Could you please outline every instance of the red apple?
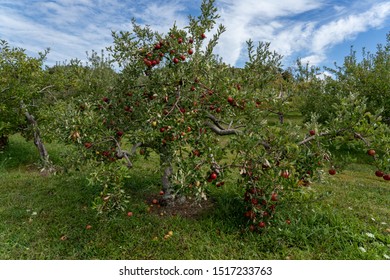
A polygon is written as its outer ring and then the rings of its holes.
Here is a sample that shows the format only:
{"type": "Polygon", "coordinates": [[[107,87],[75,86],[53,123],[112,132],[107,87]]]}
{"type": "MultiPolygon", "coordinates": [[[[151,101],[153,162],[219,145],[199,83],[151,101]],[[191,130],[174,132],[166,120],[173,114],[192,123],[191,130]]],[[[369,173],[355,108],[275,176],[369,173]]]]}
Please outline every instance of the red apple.
{"type": "Polygon", "coordinates": [[[161,133],[165,132],[165,127],[161,127],[160,130],[161,133]]]}
{"type": "Polygon", "coordinates": [[[173,63],[177,64],[179,61],[176,57],[173,59],[173,63]]]}
{"type": "Polygon", "coordinates": [[[159,193],[160,195],[164,195],[164,191],[162,189],[159,193]]]}
{"type": "Polygon", "coordinates": [[[248,211],[244,213],[244,216],[251,219],[254,219],[256,215],[252,210],[248,210],[248,211]]]}
{"type": "Polygon", "coordinates": [[[262,221],[258,223],[258,225],[260,228],[264,228],[266,226],[265,222],[262,221]]]}
{"type": "Polygon", "coordinates": [[[368,155],[373,156],[377,153],[376,152],[374,149],[369,149],[367,152],[368,155]]]}
{"type": "Polygon", "coordinates": [[[271,197],[271,201],[277,201],[278,199],[278,194],[276,193],[272,193],[271,197]]]}
{"type": "Polygon", "coordinates": [[[189,38],[189,42],[191,45],[194,41],[193,38],[189,38]]]}
{"type": "Polygon", "coordinates": [[[383,177],[384,176],[384,172],[379,170],[378,169],[375,173],[376,176],[379,177],[383,177]]]}
{"type": "Polygon", "coordinates": [[[121,131],[117,131],[116,135],[119,137],[123,136],[124,133],[121,131]]]}
{"type": "Polygon", "coordinates": [[[152,204],[158,204],[158,200],[157,199],[153,199],[152,202],[152,204]]]}
{"type": "Polygon", "coordinates": [[[309,133],[312,137],[313,136],[316,134],[315,130],[310,130],[309,133]]]}
{"type": "Polygon", "coordinates": [[[129,211],[127,214],[128,217],[132,217],[133,216],[133,212],[129,211]]]}
{"type": "Polygon", "coordinates": [[[102,99],[105,103],[109,103],[109,98],[105,97],[102,98],[102,99]]]}
{"type": "Polygon", "coordinates": [[[336,174],[336,170],[332,168],[333,169],[331,169],[328,171],[330,175],[335,175],[336,174]]]}
{"type": "Polygon", "coordinates": [[[214,172],[212,173],[211,173],[209,177],[211,180],[215,180],[217,178],[217,174],[214,172]]]}
{"type": "Polygon", "coordinates": [[[196,90],[195,86],[191,86],[190,90],[193,91],[195,91],[196,90]]]}
{"type": "Polygon", "coordinates": [[[193,53],[193,50],[191,49],[190,49],[186,52],[190,55],[194,54],[193,53]]]}
{"type": "Polygon", "coordinates": [[[90,142],[87,142],[84,144],[85,148],[89,149],[92,145],[90,142]]]}
{"type": "Polygon", "coordinates": [[[186,57],[183,55],[181,55],[180,58],[182,61],[185,61],[186,57]]]}
{"type": "Polygon", "coordinates": [[[201,39],[205,39],[206,37],[207,36],[203,33],[202,35],[201,33],[201,39]]]}
{"type": "Polygon", "coordinates": [[[290,174],[289,174],[288,170],[283,171],[281,172],[281,176],[285,178],[289,178],[290,174]]]}
{"type": "Polygon", "coordinates": [[[229,96],[227,100],[231,105],[234,101],[233,97],[229,96]]]}
{"type": "Polygon", "coordinates": [[[183,40],[182,38],[179,38],[178,41],[179,44],[182,44],[183,40]]]}
{"type": "Polygon", "coordinates": [[[384,180],[389,181],[390,179],[390,174],[385,174],[383,177],[384,180]]]}
{"type": "Polygon", "coordinates": [[[286,222],[287,224],[291,224],[291,221],[287,219],[286,222]]]}

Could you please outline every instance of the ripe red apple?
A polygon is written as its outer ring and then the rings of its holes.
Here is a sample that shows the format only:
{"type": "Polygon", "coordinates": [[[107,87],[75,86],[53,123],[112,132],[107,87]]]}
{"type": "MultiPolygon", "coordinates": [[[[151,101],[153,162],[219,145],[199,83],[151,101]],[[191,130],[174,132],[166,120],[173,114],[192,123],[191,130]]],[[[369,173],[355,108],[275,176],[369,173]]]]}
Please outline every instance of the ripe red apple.
{"type": "Polygon", "coordinates": [[[312,137],[313,136],[316,134],[315,130],[310,130],[309,133],[312,137]]]}
{"type": "Polygon", "coordinates": [[[159,193],[160,195],[164,195],[164,191],[162,189],[159,193]]]}
{"type": "Polygon", "coordinates": [[[185,108],[180,108],[180,111],[183,115],[186,111],[185,108]]]}
{"type": "Polygon", "coordinates": [[[177,64],[179,61],[176,57],[173,59],[173,63],[177,64]]]}
{"type": "Polygon", "coordinates": [[[281,172],[281,176],[285,178],[289,178],[290,174],[289,174],[288,170],[285,170],[281,172]]]}
{"type": "Polygon", "coordinates": [[[146,66],[151,67],[152,66],[152,62],[150,60],[146,59],[144,59],[144,62],[146,66]]]}
{"type": "Polygon", "coordinates": [[[193,91],[195,91],[196,90],[195,86],[191,86],[190,90],[193,91]]]}
{"type": "Polygon", "coordinates": [[[193,150],[192,152],[194,156],[199,157],[200,155],[200,151],[198,150],[193,150]]]}
{"type": "Polygon", "coordinates": [[[211,173],[209,177],[211,180],[215,180],[217,178],[217,174],[214,172],[212,173],[211,173]]]}
{"type": "Polygon", "coordinates": [[[123,131],[118,131],[117,130],[116,135],[119,137],[123,136],[124,132],[123,134],[123,131]]]}
{"type": "Polygon", "coordinates": [[[234,101],[233,97],[229,96],[227,100],[228,102],[228,103],[232,104],[234,101]]]}
{"type": "Polygon", "coordinates": [[[194,54],[193,53],[193,49],[190,49],[186,52],[190,55],[194,54]]]}
{"type": "Polygon", "coordinates": [[[390,174],[385,174],[383,177],[384,180],[389,181],[390,179],[390,174]]]}
{"type": "Polygon", "coordinates": [[[377,152],[373,149],[369,149],[367,152],[368,155],[370,156],[374,156],[376,153],[377,152]]]}
{"type": "Polygon", "coordinates": [[[252,210],[248,210],[248,211],[244,213],[244,216],[251,219],[254,219],[256,215],[252,210]]]}
{"type": "Polygon", "coordinates": [[[90,142],[87,142],[84,144],[85,148],[89,149],[92,145],[90,142]]]}
{"type": "Polygon", "coordinates": [[[192,37],[190,39],[189,37],[189,42],[191,45],[194,41],[192,37]]]}
{"type": "Polygon", "coordinates": [[[160,49],[161,47],[161,46],[158,42],[155,46],[155,49],[160,49]]]}
{"type": "Polygon", "coordinates": [[[265,222],[262,221],[258,223],[258,225],[260,228],[264,228],[266,226],[265,222]]]}
{"type": "Polygon", "coordinates": [[[179,44],[182,44],[183,40],[182,38],[179,38],[178,41],[179,44]]]}
{"type": "Polygon", "coordinates": [[[133,216],[133,212],[129,211],[127,214],[128,217],[132,217],[133,216]]]}
{"type": "Polygon", "coordinates": [[[222,109],[219,107],[216,109],[217,114],[218,113],[220,113],[222,109]]]}
{"type": "Polygon", "coordinates": [[[332,168],[333,169],[331,169],[328,171],[330,175],[335,175],[336,174],[336,170],[332,168]]]}
{"type": "Polygon", "coordinates": [[[161,133],[165,132],[165,127],[161,127],[160,130],[161,133]]]}
{"type": "Polygon", "coordinates": [[[276,193],[272,193],[271,198],[272,201],[277,201],[278,199],[278,194],[276,193]]]}
{"type": "Polygon", "coordinates": [[[201,39],[205,39],[206,37],[206,36],[203,32],[201,35],[201,39]]]}
{"type": "Polygon", "coordinates": [[[220,182],[215,185],[218,187],[220,187],[224,185],[224,181],[220,182]]]}
{"type": "Polygon", "coordinates": [[[376,176],[379,177],[383,177],[384,176],[384,172],[379,170],[378,169],[375,173],[376,176]]]}
{"type": "Polygon", "coordinates": [[[153,199],[152,202],[152,204],[158,204],[158,200],[157,199],[153,199]]]}

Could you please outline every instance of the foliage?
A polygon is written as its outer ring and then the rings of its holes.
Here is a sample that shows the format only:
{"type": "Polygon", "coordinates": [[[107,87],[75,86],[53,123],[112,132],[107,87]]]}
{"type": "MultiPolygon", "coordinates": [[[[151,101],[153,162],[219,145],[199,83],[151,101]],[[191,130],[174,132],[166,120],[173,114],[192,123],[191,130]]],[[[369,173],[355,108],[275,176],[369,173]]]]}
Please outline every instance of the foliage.
{"type": "Polygon", "coordinates": [[[316,76],[317,72],[312,69],[305,68],[298,64],[298,71],[303,79],[299,80],[299,84],[300,92],[303,96],[303,105],[301,109],[302,114],[309,120],[312,113],[318,114],[321,122],[329,121],[336,116],[336,112],[332,108],[332,104],[337,104],[340,100],[340,96],[345,96],[352,92],[359,94],[362,98],[367,100],[367,110],[373,114],[382,108],[381,116],[386,123],[390,125],[390,109],[387,101],[390,96],[389,82],[390,78],[390,32],[387,36],[387,44],[384,46],[379,44],[375,53],[366,52],[364,48],[361,54],[362,58],[359,62],[355,50],[351,48],[350,55],[346,56],[342,66],[335,65],[335,68],[325,68],[331,75],[322,80],[316,76]]]}
{"type": "Polygon", "coordinates": [[[24,110],[28,110],[31,114],[35,114],[38,110],[40,99],[43,93],[42,82],[42,67],[47,51],[39,54],[37,58],[28,56],[23,49],[10,46],[5,40],[0,40],[0,91],[1,96],[0,113],[0,135],[5,137],[13,134],[17,132],[23,133],[27,138],[31,138],[31,132],[28,128],[24,110]]]}

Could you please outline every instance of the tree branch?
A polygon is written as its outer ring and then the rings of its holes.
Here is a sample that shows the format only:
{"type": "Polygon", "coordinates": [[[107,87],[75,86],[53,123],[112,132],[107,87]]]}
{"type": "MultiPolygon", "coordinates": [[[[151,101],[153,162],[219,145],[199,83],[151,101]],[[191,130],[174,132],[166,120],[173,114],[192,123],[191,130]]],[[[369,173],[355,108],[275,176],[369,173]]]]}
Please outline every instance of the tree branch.
{"type": "Polygon", "coordinates": [[[235,129],[222,129],[216,125],[210,122],[206,121],[205,123],[211,130],[217,134],[222,136],[227,135],[238,134],[242,133],[242,131],[235,129]]]}

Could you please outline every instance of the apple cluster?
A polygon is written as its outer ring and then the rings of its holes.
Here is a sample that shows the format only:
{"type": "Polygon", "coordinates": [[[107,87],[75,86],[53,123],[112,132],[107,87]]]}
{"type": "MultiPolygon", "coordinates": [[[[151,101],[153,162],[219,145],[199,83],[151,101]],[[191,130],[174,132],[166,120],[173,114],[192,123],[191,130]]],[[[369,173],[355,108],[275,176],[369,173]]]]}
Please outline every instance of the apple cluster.
{"type": "MultiPolygon", "coordinates": [[[[174,64],[178,64],[181,62],[185,62],[188,57],[193,55],[194,51],[194,40],[192,37],[186,38],[186,34],[177,32],[171,32],[169,36],[164,40],[163,38],[154,44],[152,49],[140,48],[139,53],[140,57],[144,65],[149,69],[150,69],[158,65],[165,60],[169,62],[174,64]]],[[[199,39],[205,39],[207,35],[201,34],[199,39]]]]}

